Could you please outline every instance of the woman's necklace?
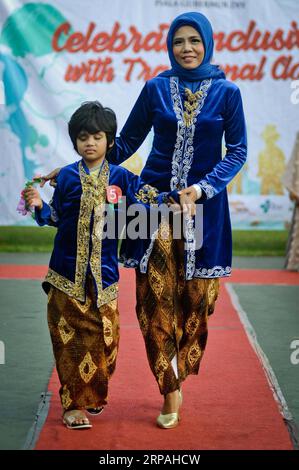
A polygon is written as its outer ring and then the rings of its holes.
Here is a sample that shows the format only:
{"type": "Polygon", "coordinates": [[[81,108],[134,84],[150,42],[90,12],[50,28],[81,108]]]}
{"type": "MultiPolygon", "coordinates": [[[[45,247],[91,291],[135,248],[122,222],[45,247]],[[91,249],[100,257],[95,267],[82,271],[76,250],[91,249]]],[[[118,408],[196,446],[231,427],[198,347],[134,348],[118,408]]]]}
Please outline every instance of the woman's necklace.
{"type": "Polygon", "coordinates": [[[184,102],[184,111],[183,115],[185,124],[188,128],[192,125],[194,116],[195,116],[195,112],[198,105],[198,103],[203,93],[200,89],[194,93],[192,93],[190,89],[186,88],[185,89],[185,93],[186,99],[184,102]]]}

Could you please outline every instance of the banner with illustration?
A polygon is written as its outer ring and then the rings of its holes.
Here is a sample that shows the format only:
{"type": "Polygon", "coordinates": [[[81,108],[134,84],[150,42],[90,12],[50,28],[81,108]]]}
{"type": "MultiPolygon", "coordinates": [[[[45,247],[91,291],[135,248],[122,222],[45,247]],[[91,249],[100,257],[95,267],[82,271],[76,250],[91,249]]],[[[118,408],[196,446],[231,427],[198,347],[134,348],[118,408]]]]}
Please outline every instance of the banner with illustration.
{"type": "MultiPolygon", "coordinates": [[[[0,198],[1,203],[0,224],[33,224],[31,217],[21,217],[16,211],[21,189],[36,174],[45,174],[56,167],[70,163],[78,158],[71,145],[67,130],[68,118],[83,101],[96,99],[115,110],[120,131],[145,81],[169,67],[165,41],[170,22],[177,15],[185,11],[201,11],[211,20],[215,34],[215,47],[214,62],[220,64],[225,71],[228,79],[234,81],[241,89],[247,121],[249,151],[247,164],[228,187],[233,228],[284,228],[290,219],[292,206],[282,183],[282,177],[299,129],[299,48],[298,4],[297,0],[266,0],[260,3],[253,0],[109,0],[54,0],[48,1],[0,0],[0,141],[1,145],[0,198]]],[[[151,132],[140,149],[123,165],[139,174],[150,150],[152,137],[151,132]]],[[[52,195],[52,188],[48,186],[41,191],[46,201],[52,195]]]]}

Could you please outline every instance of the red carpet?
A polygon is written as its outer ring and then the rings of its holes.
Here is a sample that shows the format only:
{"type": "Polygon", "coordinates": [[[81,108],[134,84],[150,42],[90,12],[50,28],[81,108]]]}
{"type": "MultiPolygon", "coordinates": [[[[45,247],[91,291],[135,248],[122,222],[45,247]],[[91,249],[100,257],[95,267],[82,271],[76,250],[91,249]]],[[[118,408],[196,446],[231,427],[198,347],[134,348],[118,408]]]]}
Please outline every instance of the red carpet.
{"type": "MultiPolygon", "coordinates": [[[[299,275],[295,272],[289,272],[282,270],[266,270],[258,269],[260,270],[248,269],[234,269],[231,277],[227,278],[224,282],[238,283],[261,284],[297,285],[299,285],[299,275]]],[[[41,280],[46,274],[48,267],[40,265],[30,265],[0,264],[0,279],[26,279],[41,280]]],[[[128,274],[125,276],[132,276],[132,273],[128,274]]],[[[131,281],[135,284],[134,277],[131,281]]]]}
{"type": "MultiPolygon", "coordinates": [[[[117,369],[110,383],[110,401],[102,415],[92,419],[93,425],[92,430],[75,431],[68,430],[62,425],[56,372],[52,377],[48,389],[53,392],[49,414],[35,449],[121,449],[211,449],[292,449],[290,438],[258,359],[250,345],[226,290],[224,281],[222,285],[220,299],[210,323],[209,341],[199,376],[189,377],[184,385],[184,403],[182,409],[182,420],[179,426],[172,430],[161,430],[155,426],[155,419],[159,412],[162,400],[148,366],[142,338],[134,314],[135,294],[135,280],[134,271],[122,269],[120,288],[121,338],[117,369]]],[[[235,270],[232,278],[225,282],[276,283],[299,284],[299,275],[282,271],[274,271],[235,270]]],[[[32,276],[37,273],[36,267],[32,267],[32,276]]],[[[0,277],[6,277],[4,273],[0,270],[0,277]]],[[[29,266],[26,272],[26,278],[30,271],[29,266]]]]}
{"type": "Polygon", "coordinates": [[[48,266],[36,265],[28,265],[0,264],[0,279],[11,279],[9,278],[17,279],[26,279],[39,280],[43,279],[47,272],[48,266]]]}
{"type": "Polygon", "coordinates": [[[290,285],[299,285],[299,276],[297,272],[290,272],[282,270],[264,270],[260,269],[256,270],[252,269],[234,269],[231,277],[227,278],[227,282],[234,283],[262,284],[267,285],[265,284],[290,285]]]}

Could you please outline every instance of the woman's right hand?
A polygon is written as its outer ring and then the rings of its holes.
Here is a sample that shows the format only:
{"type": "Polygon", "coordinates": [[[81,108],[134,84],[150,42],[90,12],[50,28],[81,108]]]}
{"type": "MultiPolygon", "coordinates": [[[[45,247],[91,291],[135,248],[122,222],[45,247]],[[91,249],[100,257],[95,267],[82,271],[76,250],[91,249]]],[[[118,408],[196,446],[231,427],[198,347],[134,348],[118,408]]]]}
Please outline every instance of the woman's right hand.
{"type": "Polygon", "coordinates": [[[180,199],[180,204],[179,204],[171,197],[169,198],[170,204],[169,204],[172,209],[174,213],[179,214],[177,213],[182,213],[189,217],[195,216],[196,212],[196,205],[192,198],[191,199],[189,195],[179,193],[180,199]]]}
{"type": "MultiPolygon", "coordinates": [[[[42,180],[40,184],[40,187],[43,187],[47,181],[50,181],[50,186],[54,187],[58,186],[57,185],[56,179],[61,169],[60,167],[55,169],[48,174],[44,176],[38,177],[41,178],[42,178],[42,180]]],[[[33,179],[34,181],[34,178],[33,179]]]]}
{"type": "Polygon", "coordinates": [[[179,190],[180,204],[184,214],[189,217],[195,216],[196,212],[196,205],[194,200],[191,195],[185,192],[179,190]]]}

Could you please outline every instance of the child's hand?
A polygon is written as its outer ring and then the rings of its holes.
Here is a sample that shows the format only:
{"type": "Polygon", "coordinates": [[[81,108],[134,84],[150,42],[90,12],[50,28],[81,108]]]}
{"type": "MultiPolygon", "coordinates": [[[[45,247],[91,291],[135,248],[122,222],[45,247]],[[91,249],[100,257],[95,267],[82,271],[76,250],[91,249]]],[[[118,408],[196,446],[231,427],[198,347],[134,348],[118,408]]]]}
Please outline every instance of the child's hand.
{"type": "Polygon", "coordinates": [[[29,207],[34,207],[38,209],[42,209],[43,205],[43,203],[38,191],[33,187],[29,187],[25,189],[24,189],[23,193],[26,203],[29,207]]]}

